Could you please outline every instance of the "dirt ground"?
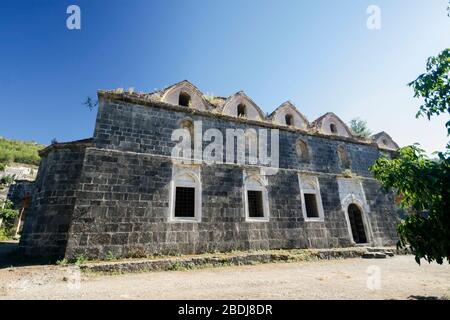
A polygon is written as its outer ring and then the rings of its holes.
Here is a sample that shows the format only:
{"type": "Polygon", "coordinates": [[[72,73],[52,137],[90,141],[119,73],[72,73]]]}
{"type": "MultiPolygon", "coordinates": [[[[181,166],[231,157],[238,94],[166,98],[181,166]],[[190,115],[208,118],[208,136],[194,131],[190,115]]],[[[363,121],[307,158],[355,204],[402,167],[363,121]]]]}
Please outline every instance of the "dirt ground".
{"type": "Polygon", "coordinates": [[[398,256],[387,259],[355,259],[319,261],[296,263],[283,263],[213,268],[185,271],[171,271],[116,275],[103,275],[88,273],[80,273],[76,267],[34,266],[7,268],[0,269],[0,299],[448,299],[450,295],[450,266],[424,263],[420,266],[416,264],[412,256],[398,256]]]}

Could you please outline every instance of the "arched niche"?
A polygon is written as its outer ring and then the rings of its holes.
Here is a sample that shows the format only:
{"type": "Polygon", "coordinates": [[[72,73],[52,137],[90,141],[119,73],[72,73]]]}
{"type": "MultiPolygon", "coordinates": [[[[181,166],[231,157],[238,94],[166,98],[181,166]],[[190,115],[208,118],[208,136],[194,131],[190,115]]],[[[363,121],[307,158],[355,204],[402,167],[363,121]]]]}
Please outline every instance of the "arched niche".
{"type": "Polygon", "coordinates": [[[351,163],[346,147],[343,145],[339,145],[337,148],[337,152],[340,165],[342,169],[350,169],[351,163]]]}
{"type": "Polygon", "coordinates": [[[308,146],[304,139],[298,139],[296,142],[296,150],[297,154],[301,160],[301,161],[308,162],[310,159],[310,155],[308,146]]]}

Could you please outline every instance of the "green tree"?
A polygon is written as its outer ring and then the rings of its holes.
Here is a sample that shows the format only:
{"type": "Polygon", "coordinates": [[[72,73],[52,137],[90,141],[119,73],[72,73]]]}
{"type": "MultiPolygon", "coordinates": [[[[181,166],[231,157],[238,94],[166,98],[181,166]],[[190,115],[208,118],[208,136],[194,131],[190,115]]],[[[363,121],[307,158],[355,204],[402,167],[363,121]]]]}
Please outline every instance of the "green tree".
{"type": "Polygon", "coordinates": [[[371,132],[368,127],[366,121],[359,118],[355,118],[350,121],[350,127],[354,135],[358,137],[366,139],[370,137],[371,133],[371,132]]]}
{"type": "MultiPolygon", "coordinates": [[[[415,80],[408,85],[414,88],[415,97],[423,99],[423,103],[420,107],[416,117],[425,116],[430,120],[433,115],[439,115],[442,113],[450,114],[450,49],[446,49],[436,57],[430,57],[427,62],[427,72],[421,75],[415,80]]],[[[450,134],[450,120],[446,122],[447,133],[450,134]]]]}
{"type": "MultiPolygon", "coordinates": [[[[398,247],[405,247],[409,245],[418,264],[422,258],[430,262],[435,261],[442,264],[445,258],[450,264],[450,143],[448,143],[445,151],[437,153],[438,159],[431,160],[425,155],[424,151],[416,145],[400,148],[396,158],[391,160],[384,158],[378,159],[370,169],[374,175],[386,189],[394,188],[401,197],[401,206],[412,209],[413,213],[406,217],[397,227],[399,238],[398,247]]],[[[434,116],[445,114],[450,115],[450,49],[446,49],[436,57],[430,57],[427,62],[426,72],[408,85],[413,88],[416,98],[421,99],[422,103],[416,117],[425,116],[429,119],[434,116]]],[[[446,123],[447,135],[450,135],[450,121],[446,123]]]]}
{"type": "Polygon", "coordinates": [[[13,203],[9,200],[0,200],[0,240],[4,240],[10,237],[12,232],[11,231],[14,225],[14,221],[15,219],[18,215],[18,210],[14,210],[13,207],[13,203]]]}

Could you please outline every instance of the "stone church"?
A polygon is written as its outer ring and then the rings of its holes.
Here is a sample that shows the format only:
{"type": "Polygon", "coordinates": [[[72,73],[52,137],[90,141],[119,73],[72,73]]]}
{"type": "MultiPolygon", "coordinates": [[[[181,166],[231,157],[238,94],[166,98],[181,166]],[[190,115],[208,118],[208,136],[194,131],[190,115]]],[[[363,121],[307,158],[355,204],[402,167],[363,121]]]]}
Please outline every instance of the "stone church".
{"type": "Polygon", "coordinates": [[[185,254],[218,251],[288,248],[320,248],[362,245],[381,246],[395,244],[398,215],[393,194],[383,191],[367,169],[382,155],[392,158],[398,146],[384,131],[365,140],[355,137],[345,123],[332,113],[327,113],[311,123],[291,102],[284,102],[269,115],[264,114],[255,102],[241,91],[227,98],[206,96],[187,80],[152,93],[138,93],[131,90],[98,91],[98,112],[93,137],[85,140],[52,144],[40,152],[42,159],[20,241],[20,249],[27,256],[51,258],[71,258],[82,255],[92,258],[104,258],[111,254],[117,257],[132,257],[156,254],[185,254]],[[245,132],[245,146],[250,145],[251,132],[277,131],[278,153],[277,171],[269,173],[269,166],[259,163],[220,161],[182,161],[173,155],[173,150],[178,141],[173,140],[173,133],[181,127],[202,147],[208,145],[207,139],[196,138],[211,129],[224,134],[230,127],[245,132]]]}

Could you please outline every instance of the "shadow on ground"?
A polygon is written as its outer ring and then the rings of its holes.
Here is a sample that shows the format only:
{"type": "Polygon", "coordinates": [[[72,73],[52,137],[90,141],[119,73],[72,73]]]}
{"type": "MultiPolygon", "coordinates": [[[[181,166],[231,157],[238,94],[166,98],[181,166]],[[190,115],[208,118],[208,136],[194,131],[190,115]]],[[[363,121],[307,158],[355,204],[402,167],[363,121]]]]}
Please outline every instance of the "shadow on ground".
{"type": "Polygon", "coordinates": [[[26,259],[18,253],[18,247],[19,241],[6,241],[4,242],[0,242],[0,269],[5,268],[22,266],[26,266],[47,264],[51,264],[54,262],[50,261],[34,260],[26,259]]]}
{"type": "Polygon", "coordinates": [[[444,300],[446,299],[434,296],[426,296],[414,295],[410,295],[408,298],[408,300],[430,300],[428,301],[437,300],[444,300]]]}

